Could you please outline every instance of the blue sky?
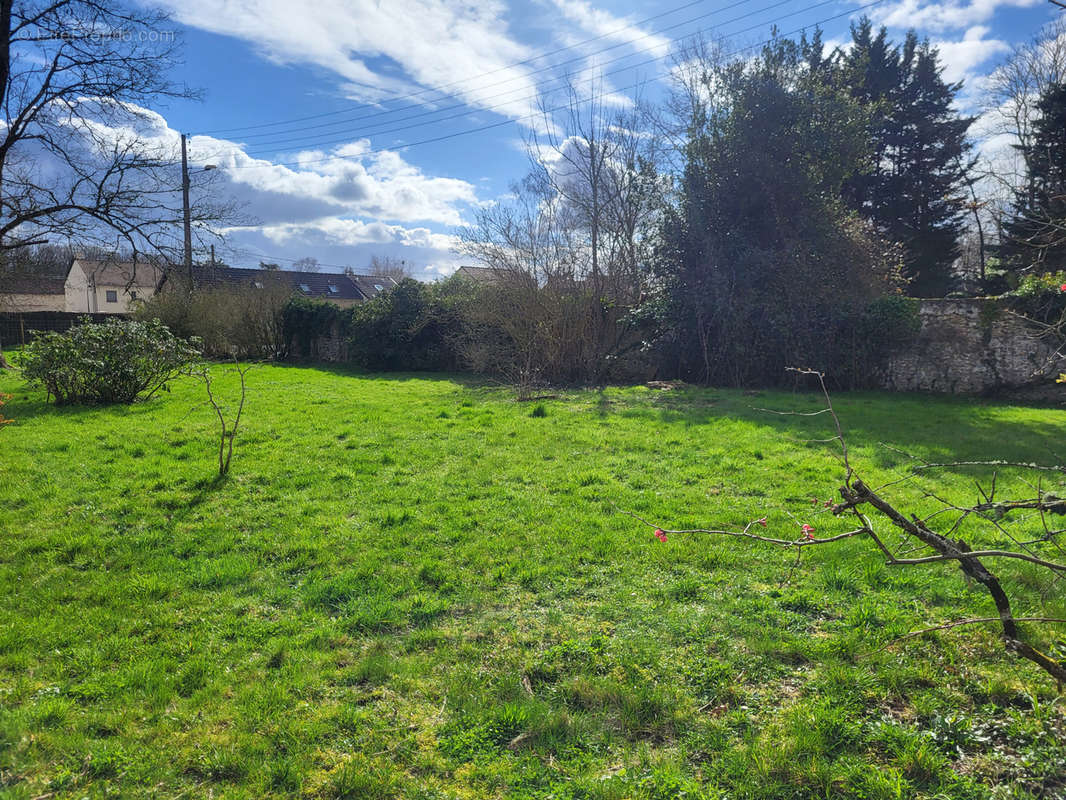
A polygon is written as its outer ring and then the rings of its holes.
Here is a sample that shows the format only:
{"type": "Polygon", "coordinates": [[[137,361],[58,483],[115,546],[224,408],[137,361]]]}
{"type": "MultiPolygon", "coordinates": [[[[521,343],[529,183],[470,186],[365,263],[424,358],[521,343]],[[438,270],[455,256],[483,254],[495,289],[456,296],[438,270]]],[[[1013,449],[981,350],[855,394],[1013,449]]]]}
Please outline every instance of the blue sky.
{"type": "Polygon", "coordinates": [[[331,266],[364,269],[373,255],[404,258],[421,278],[447,274],[465,260],[453,252],[454,233],[477,206],[501,196],[528,168],[522,142],[534,124],[538,98],[555,96],[564,74],[580,81],[594,76],[624,104],[630,86],[642,84],[645,97],[661,92],[672,42],[697,33],[726,39],[737,49],[766,40],[774,23],[784,33],[821,23],[829,43],[847,41],[849,20],[865,12],[899,40],[909,27],[939,44],[948,78],[967,80],[962,103],[975,110],[983,79],[1017,43],[1025,41],[1062,10],[1044,0],[884,0],[861,12],[862,3],[810,0],[668,0],[505,0],[461,2],[413,0],[163,0],[184,40],[185,63],[173,77],[206,91],[202,102],[177,102],[156,109],[158,136],[188,132],[193,165],[217,164],[217,190],[240,201],[252,223],[228,232],[230,264],[253,267],[264,255],[283,264],[309,255],[331,266]]]}

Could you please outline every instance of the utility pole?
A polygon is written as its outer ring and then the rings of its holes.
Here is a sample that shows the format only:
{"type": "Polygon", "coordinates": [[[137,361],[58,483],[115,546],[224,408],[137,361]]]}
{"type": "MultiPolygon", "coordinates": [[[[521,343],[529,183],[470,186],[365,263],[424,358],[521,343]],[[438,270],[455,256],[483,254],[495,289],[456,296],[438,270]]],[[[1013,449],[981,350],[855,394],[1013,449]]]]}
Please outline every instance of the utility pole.
{"type": "Polygon", "coordinates": [[[181,138],[182,188],[183,206],[184,242],[184,264],[189,285],[189,289],[191,292],[193,282],[192,259],[191,223],[190,200],[190,180],[188,168],[186,134],[182,133],[181,138]]]}

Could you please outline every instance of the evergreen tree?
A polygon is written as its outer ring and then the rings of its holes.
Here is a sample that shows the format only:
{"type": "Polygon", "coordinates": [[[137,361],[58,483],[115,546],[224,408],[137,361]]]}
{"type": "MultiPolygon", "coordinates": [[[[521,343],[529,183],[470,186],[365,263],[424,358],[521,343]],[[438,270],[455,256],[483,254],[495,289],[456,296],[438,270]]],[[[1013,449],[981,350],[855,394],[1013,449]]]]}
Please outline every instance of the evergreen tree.
{"type": "Polygon", "coordinates": [[[1066,83],[1048,85],[1037,104],[1038,117],[1033,126],[1033,134],[1029,146],[1021,146],[1027,166],[1026,184],[1015,194],[1013,219],[1004,227],[999,254],[1005,265],[1016,272],[1050,273],[1066,269],[1066,83]]]}
{"type": "Polygon", "coordinates": [[[865,158],[867,120],[861,105],[845,91],[835,90],[820,74],[821,46],[817,36],[813,42],[775,41],[756,59],[709,66],[702,72],[703,92],[696,95],[676,205],[665,210],[656,265],[668,295],[664,315],[665,341],[676,358],[678,374],[692,380],[743,385],[781,382],[787,366],[802,363],[833,370],[842,378],[851,338],[842,334],[847,320],[888,288],[890,267],[882,258],[884,247],[840,200],[842,182],[865,158]]]}
{"type": "Polygon", "coordinates": [[[964,226],[964,203],[960,191],[972,165],[966,133],[975,118],[960,116],[952,106],[962,83],[946,84],[936,48],[909,33],[901,48],[891,45],[883,28],[874,36],[869,19],[864,19],[852,27],[853,48],[841,59],[841,71],[852,95],[870,109],[873,120],[869,128],[872,156],[866,167],[850,177],[843,194],[853,207],[876,224],[885,237],[903,245],[905,274],[909,281],[909,293],[916,296],[944,296],[952,287],[952,265],[959,253],[958,240],[964,226]]]}

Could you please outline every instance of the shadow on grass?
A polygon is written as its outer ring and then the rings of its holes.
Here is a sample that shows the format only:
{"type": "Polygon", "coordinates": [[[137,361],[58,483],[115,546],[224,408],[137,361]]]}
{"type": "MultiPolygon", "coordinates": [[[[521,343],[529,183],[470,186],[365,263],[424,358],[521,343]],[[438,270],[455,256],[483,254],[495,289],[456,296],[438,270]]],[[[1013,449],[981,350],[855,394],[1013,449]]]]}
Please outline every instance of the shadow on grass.
{"type": "MultiPolygon", "coordinates": [[[[935,453],[940,460],[1001,459],[1057,464],[1066,463],[1066,446],[1060,456],[1054,447],[1066,431],[1066,414],[1061,425],[1047,421],[1048,409],[1027,414],[1021,409],[1021,419],[1004,420],[1002,409],[1019,407],[994,399],[964,398],[908,393],[895,394],[864,391],[832,393],[833,401],[850,444],[868,446],[884,442],[908,452],[935,453]]],[[[787,412],[814,412],[825,406],[821,394],[811,391],[764,390],[750,391],[683,386],[672,390],[630,394],[631,387],[614,392],[604,388],[566,390],[559,399],[568,404],[583,396],[591,412],[602,418],[616,416],[672,425],[705,426],[727,419],[751,423],[800,442],[834,435],[830,416],[796,416],[787,412]]],[[[411,381],[448,384],[468,393],[475,402],[505,401],[512,394],[508,387],[484,376],[459,373],[417,372],[370,372],[345,364],[279,362],[268,366],[277,370],[399,383],[411,381]]],[[[46,416],[90,422],[99,414],[133,418],[156,412],[156,404],[168,400],[166,392],[130,406],[56,406],[45,401],[44,393],[9,373],[0,373],[0,390],[14,395],[5,410],[16,423],[46,416]]]]}

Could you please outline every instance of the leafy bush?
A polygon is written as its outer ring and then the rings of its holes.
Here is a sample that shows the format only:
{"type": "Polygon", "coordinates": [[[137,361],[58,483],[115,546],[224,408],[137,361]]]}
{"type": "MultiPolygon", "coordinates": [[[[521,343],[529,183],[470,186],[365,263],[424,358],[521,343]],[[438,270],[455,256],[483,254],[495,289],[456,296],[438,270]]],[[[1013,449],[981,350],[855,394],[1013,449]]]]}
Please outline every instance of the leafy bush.
{"type": "Polygon", "coordinates": [[[50,332],[39,337],[24,349],[22,361],[23,375],[32,383],[43,387],[57,404],[90,404],[131,403],[138,399],[147,399],[166,387],[168,382],[200,354],[194,343],[177,338],[161,322],[110,321],[95,325],[84,317],[80,323],[64,333],[50,332]]]}
{"type": "Polygon", "coordinates": [[[434,284],[423,284],[407,278],[395,288],[353,308],[343,309],[333,304],[301,298],[291,299],[284,310],[284,339],[292,346],[295,356],[314,358],[316,340],[326,337],[342,337],[348,341],[348,362],[371,370],[453,370],[460,366],[457,344],[464,329],[464,308],[473,301],[472,289],[464,282],[452,280],[434,284]]]}
{"type": "Polygon", "coordinates": [[[1041,323],[1048,324],[1060,323],[1066,314],[1066,292],[1063,288],[1066,284],[1066,270],[1060,272],[1026,276],[1015,289],[1005,296],[1012,309],[1024,316],[1041,323]]]}

